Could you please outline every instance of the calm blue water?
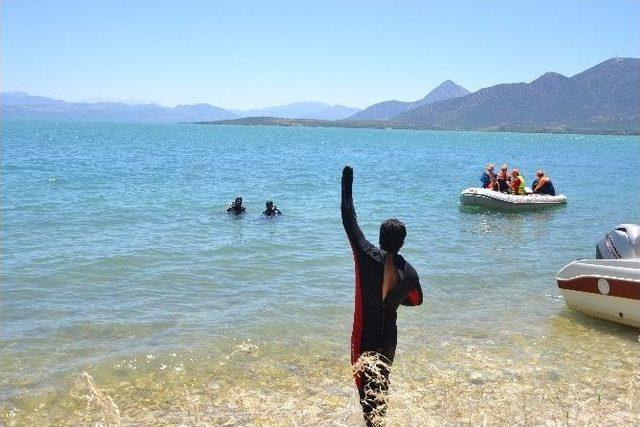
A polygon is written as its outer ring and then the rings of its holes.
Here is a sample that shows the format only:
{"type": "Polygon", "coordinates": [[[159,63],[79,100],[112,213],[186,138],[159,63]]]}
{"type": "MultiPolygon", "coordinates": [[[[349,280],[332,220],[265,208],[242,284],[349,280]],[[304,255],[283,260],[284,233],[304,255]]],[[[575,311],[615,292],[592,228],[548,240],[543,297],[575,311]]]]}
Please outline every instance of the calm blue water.
{"type": "MultiPolygon", "coordinates": [[[[404,256],[418,269],[426,296],[422,307],[401,309],[398,365],[421,364],[426,371],[448,372],[453,386],[466,387],[469,372],[517,372],[522,386],[533,383],[562,395],[587,389],[615,387],[615,379],[634,378],[640,362],[636,330],[591,319],[566,309],[554,283],[555,272],[574,258],[594,256],[597,239],[617,224],[640,221],[640,141],[639,137],[389,130],[28,122],[2,122],[2,322],[0,354],[0,414],[6,422],[50,421],[89,422],[104,419],[104,409],[82,399],[81,372],[88,371],[119,408],[123,421],[143,422],[142,414],[166,421],[206,419],[217,424],[223,419],[179,402],[178,390],[210,390],[212,369],[226,394],[218,394],[214,413],[244,424],[270,414],[248,398],[250,390],[283,406],[292,390],[314,381],[326,381],[316,422],[352,422],[359,419],[349,373],[348,357],[353,298],[353,261],[340,224],[340,172],[345,163],[355,168],[354,195],[361,227],[374,242],[380,221],[396,215],[408,225],[404,256]],[[529,185],[536,168],[544,168],[569,201],[566,207],[538,213],[508,214],[459,209],[458,194],[465,188],[477,185],[479,173],[487,162],[519,167],[529,185]],[[600,361],[605,348],[607,355],[589,381],[566,354],[600,361]],[[234,219],[222,211],[237,194],[243,196],[249,213],[234,219]],[[259,214],[269,198],[284,212],[277,220],[264,220],[259,214]],[[561,381],[530,371],[532,361],[561,381]]],[[[399,367],[397,376],[409,389],[425,380],[399,367]]],[[[301,414],[311,403],[294,399],[292,409],[301,414]]]]}

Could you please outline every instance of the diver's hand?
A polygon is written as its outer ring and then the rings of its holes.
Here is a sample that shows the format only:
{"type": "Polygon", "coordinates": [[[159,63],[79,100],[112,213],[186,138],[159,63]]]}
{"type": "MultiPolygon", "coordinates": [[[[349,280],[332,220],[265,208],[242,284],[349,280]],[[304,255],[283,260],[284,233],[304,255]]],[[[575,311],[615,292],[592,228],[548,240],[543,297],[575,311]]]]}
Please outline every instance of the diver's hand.
{"type": "Polygon", "coordinates": [[[344,189],[346,187],[350,188],[352,184],[353,180],[353,169],[349,166],[348,165],[344,167],[342,174],[342,185],[344,189]]]}

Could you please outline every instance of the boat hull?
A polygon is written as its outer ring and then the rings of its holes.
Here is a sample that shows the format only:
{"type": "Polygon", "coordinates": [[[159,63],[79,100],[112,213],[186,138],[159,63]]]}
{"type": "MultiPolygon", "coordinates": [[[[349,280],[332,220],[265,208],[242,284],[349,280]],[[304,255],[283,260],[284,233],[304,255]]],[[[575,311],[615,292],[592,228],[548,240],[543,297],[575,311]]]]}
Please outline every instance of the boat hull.
{"type": "Polygon", "coordinates": [[[592,316],[640,328],[640,259],[629,259],[627,260],[579,260],[565,266],[558,274],[557,283],[568,307],[592,316]]]}
{"type": "Polygon", "coordinates": [[[533,194],[525,195],[512,195],[481,188],[470,188],[463,191],[460,195],[461,206],[478,206],[497,210],[514,211],[524,211],[542,209],[566,204],[567,200],[564,195],[553,196],[533,194]]]}

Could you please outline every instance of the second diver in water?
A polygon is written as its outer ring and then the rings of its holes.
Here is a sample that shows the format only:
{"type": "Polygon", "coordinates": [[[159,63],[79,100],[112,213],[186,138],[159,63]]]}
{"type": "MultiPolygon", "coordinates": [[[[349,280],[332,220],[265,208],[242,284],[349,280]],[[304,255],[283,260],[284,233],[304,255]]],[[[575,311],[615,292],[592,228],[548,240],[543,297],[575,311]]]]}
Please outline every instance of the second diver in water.
{"type": "Polygon", "coordinates": [[[276,215],[281,215],[281,211],[275,206],[274,205],[272,201],[268,201],[267,200],[265,208],[266,207],[265,211],[263,211],[263,215],[269,217],[278,216],[276,215]]]}
{"type": "Polygon", "coordinates": [[[347,165],[342,172],[342,197],[341,208],[342,222],[352,249],[355,263],[355,305],[351,344],[351,363],[355,365],[364,353],[372,353],[384,363],[380,365],[365,367],[364,371],[355,372],[355,377],[366,424],[377,425],[385,415],[389,368],[394,358],[397,342],[397,332],[396,319],[399,305],[415,306],[421,304],[423,299],[422,291],[416,271],[398,252],[403,245],[406,234],[406,229],[403,223],[396,219],[388,219],[381,224],[379,238],[380,249],[367,240],[358,225],[352,195],[353,169],[347,165]]]}

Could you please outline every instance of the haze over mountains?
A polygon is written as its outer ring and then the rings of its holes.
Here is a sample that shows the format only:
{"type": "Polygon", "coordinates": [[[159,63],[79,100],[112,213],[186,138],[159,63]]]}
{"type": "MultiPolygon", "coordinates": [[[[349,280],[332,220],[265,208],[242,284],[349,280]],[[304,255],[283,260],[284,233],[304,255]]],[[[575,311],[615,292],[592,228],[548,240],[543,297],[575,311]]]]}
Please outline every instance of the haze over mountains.
{"type": "Polygon", "coordinates": [[[132,105],[114,102],[76,103],[38,96],[33,96],[23,92],[3,92],[1,97],[2,113],[2,118],[41,119],[84,120],[142,122],[170,122],[233,119],[239,117],[224,109],[207,104],[179,105],[175,107],[166,107],[154,104],[144,104],[132,105]]]}
{"type": "Polygon", "coordinates": [[[344,119],[349,117],[360,110],[356,108],[353,108],[340,105],[333,105],[317,102],[298,102],[290,104],[242,111],[238,110],[231,110],[240,117],[269,117],[288,118],[311,119],[336,120],[344,119]]]}
{"type": "Polygon", "coordinates": [[[302,102],[268,108],[244,111],[236,110],[232,111],[206,104],[179,105],[175,107],[166,107],[155,104],[129,104],[117,102],[69,102],[41,96],[34,96],[24,92],[3,92],[1,97],[2,113],[2,118],[43,119],[122,121],[133,122],[173,122],[223,120],[243,117],[264,116],[288,118],[303,118],[329,120],[338,120],[346,118],[356,113],[359,109],[336,105],[332,105],[316,102],[302,102]]]}

